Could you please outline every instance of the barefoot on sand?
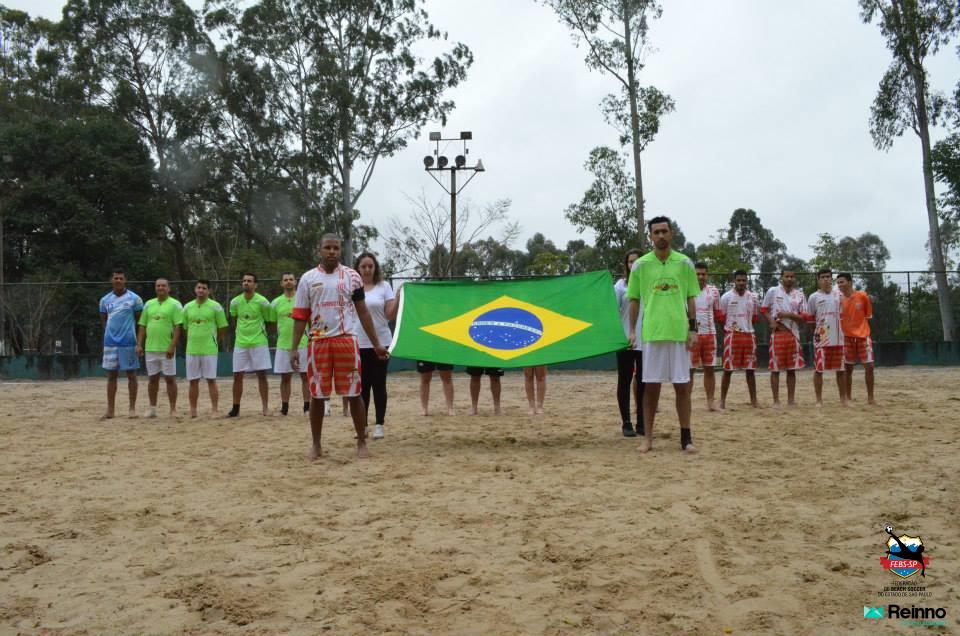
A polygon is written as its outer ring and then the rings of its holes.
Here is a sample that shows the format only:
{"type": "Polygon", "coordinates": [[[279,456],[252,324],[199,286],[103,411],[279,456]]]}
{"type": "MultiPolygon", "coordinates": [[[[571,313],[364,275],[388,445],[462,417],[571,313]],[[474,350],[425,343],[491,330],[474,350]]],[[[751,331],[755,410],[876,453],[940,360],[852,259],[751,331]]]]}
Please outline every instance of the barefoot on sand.
{"type": "Polygon", "coordinates": [[[357,455],[358,459],[363,459],[370,458],[370,454],[366,445],[367,444],[361,444],[363,445],[358,444],[357,449],[357,455]]]}
{"type": "Polygon", "coordinates": [[[113,419],[115,417],[114,414],[110,413],[106,413],[99,418],[100,421],[104,421],[109,419],[113,419]]]}
{"type": "Polygon", "coordinates": [[[646,453],[652,451],[652,445],[650,441],[645,437],[644,437],[643,441],[638,445],[637,449],[639,453],[646,453]]]}
{"type": "Polygon", "coordinates": [[[697,454],[698,452],[697,448],[692,444],[688,444],[684,447],[683,451],[688,454],[697,454]]]}
{"type": "Polygon", "coordinates": [[[317,460],[322,454],[322,450],[320,446],[312,446],[306,455],[306,459],[311,462],[317,460]]]}

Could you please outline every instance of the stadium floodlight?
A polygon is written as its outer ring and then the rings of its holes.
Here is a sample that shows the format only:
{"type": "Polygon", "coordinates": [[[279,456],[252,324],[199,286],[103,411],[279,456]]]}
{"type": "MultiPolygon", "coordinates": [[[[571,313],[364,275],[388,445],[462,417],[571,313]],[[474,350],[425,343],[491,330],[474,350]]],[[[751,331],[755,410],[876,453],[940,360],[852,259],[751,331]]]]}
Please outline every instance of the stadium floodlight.
{"type": "Polygon", "coordinates": [[[430,132],[429,135],[429,140],[432,141],[440,141],[442,136],[440,132],[430,132]]]}
{"type": "Polygon", "coordinates": [[[470,131],[461,131],[460,134],[460,139],[463,140],[472,140],[472,132],[470,131]]]}
{"type": "Polygon", "coordinates": [[[455,164],[457,168],[463,168],[466,164],[466,157],[463,155],[457,155],[455,158],[455,164]]]}
{"type": "Polygon", "coordinates": [[[426,169],[428,169],[432,167],[434,163],[434,159],[432,155],[428,155],[423,158],[423,163],[426,169]]]}
{"type": "Polygon", "coordinates": [[[485,167],[483,166],[482,161],[478,159],[477,163],[474,169],[477,172],[481,172],[485,171],[485,167]]]}
{"type": "Polygon", "coordinates": [[[445,156],[439,156],[437,161],[439,169],[444,169],[448,165],[449,161],[447,157],[445,156]]]}

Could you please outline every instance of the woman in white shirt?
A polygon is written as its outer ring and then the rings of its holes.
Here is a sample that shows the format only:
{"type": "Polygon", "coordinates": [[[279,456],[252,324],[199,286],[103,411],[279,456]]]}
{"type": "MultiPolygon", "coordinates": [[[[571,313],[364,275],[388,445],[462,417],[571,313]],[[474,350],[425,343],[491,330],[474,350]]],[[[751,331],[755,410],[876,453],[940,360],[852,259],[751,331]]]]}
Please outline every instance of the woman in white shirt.
{"type": "MultiPolygon", "coordinates": [[[[360,275],[364,284],[365,302],[370,314],[380,343],[386,348],[390,345],[392,338],[389,322],[396,319],[398,303],[392,287],[383,280],[383,276],[378,260],[372,253],[364,252],[356,259],[354,268],[360,275]]],[[[375,409],[375,421],[373,439],[382,439],[384,435],[384,421],[387,402],[386,379],[389,360],[382,360],[378,358],[368,337],[361,328],[358,336],[361,364],[361,396],[368,414],[372,390],[375,409]]]]}
{"type": "MultiPolygon", "coordinates": [[[[644,434],[643,411],[642,404],[644,388],[642,381],[642,344],[639,335],[642,331],[643,305],[641,300],[639,313],[636,325],[637,341],[634,349],[627,348],[616,353],[618,372],[617,399],[622,421],[622,433],[624,437],[633,437],[644,434]],[[634,384],[637,416],[636,431],[630,417],[630,389],[634,384]]],[[[638,249],[628,250],[624,258],[624,277],[615,282],[614,289],[618,303],[621,320],[625,335],[629,337],[630,303],[626,295],[628,281],[633,263],[641,255],[638,249]]]]}

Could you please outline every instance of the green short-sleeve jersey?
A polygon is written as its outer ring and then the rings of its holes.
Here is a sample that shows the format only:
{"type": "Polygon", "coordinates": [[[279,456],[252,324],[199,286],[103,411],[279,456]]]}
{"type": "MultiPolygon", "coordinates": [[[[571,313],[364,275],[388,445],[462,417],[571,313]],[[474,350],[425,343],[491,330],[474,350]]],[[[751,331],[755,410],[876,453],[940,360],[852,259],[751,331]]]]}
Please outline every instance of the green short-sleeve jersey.
{"type": "Polygon", "coordinates": [[[171,345],[175,328],[182,323],[182,312],[183,308],[180,302],[169,296],[165,301],[161,302],[156,298],[150,300],[145,304],[138,323],[145,328],[146,335],[144,351],[154,353],[165,353],[171,345]]]}
{"type": "Polygon", "coordinates": [[[208,298],[202,304],[194,300],[187,303],[183,310],[183,328],[187,337],[186,354],[191,355],[217,355],[219,348],[218,330],[227,327],[228,323],[224,309],[217,301],[208,298]]]}
{"type": "MultiPolygon", "coordinates": [[[[273,300],[271,304],[277,324],[277,343],[276,348],[279,350],[288,350],[292,348],[293,331],[295,322],[291,315],[295,302],[295,297],[288,297],[283,294],[273,300]]],[[[308,340],[305,329],[304,334],[300,341],[298,348],[305,348],[308,344],[308,340]]]]}
{"type": "Polygon", "coordinates": [[[642,299],[644,312],[641,338],[643,342],[673,341],[686,342],[688,334],[688,298],[695,298],[700,292],[694,266],[691,260],[680,252],[672,250],[666,261],[660,261],[653,251],[636,260],[631,271],[626,297],[633,299],[642,299]]]}
{"type": "Polygon", "coordinates": [[[258,293],[254,293],[249,302],[242,293],[230,301],[230,315],[237,320],[236,331],[235,348],[254,348],[268,345],[266,322],[275,322],[272,306],[266,298],[258,293]]]}

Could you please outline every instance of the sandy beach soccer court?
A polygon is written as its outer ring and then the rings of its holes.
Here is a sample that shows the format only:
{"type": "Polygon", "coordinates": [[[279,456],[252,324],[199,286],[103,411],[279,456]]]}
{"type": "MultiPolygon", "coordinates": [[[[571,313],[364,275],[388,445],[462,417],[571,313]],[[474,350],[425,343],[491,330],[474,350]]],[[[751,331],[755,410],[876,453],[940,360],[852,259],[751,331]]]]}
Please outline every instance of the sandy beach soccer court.
{"type": "MultiPolygon", "coordinates": [[[[665,388],[652,455],[638,457],[635,440],[621,438],[615,399],[615,373],[551,373],[544,417],[528,417],[521,373],[504,377],[504,417],[493,417],[485,378],[479,417],[467,417],[467,375],[456,373],[456,416],[420,417],[415,373],[391,374],[386,440],[371,442],[372,460],[356,461],[352,427],[336,407],[325,428],[325,458],[311,466],[302,459],[310,438],[305,417],[260,418],[254,382],[248,382],[239,420],[97,420],[104,407],[104,380],[0,384],[0,634],[459,634],[722,634],[951,633],[960,631],[960,369],[895,368],[878,370],[877,407],[866,407],[859,368],[853,408],[840,409],[831,377],[825,384],[826,407],[814,409],[810,371],[799,375],[800,408],[773,410],[766,374],[758,376],[762,410],[749,408],[742,374],[734,377],[728,413],[707,413],[699,381],[694,398],[694,439],[701,452],[692,458],[680,452],[671,391],[665,388]],[[923,583],[931,596],[914,604],[946,607],[946,627],[910,631],[894,620],[864,620],[861,607],[910,602],[876,596],[898,579],[882,568],[888,522],[901,532],[922,537],[930,563],[923,583]]],[[[443,398],[436,378],[432,398],[436,412],[443,398]]],[[[222,403],[229,408],[229,380],[222,380],[222,403]]],[[[277,380],[271,377],[271,398],[278,407],[277,380]]],[[[181,411],[186,411],[186,385],[181,382],[181,411]]],[[[117,405],[127,404],[122,381],[117,405]]]]}

